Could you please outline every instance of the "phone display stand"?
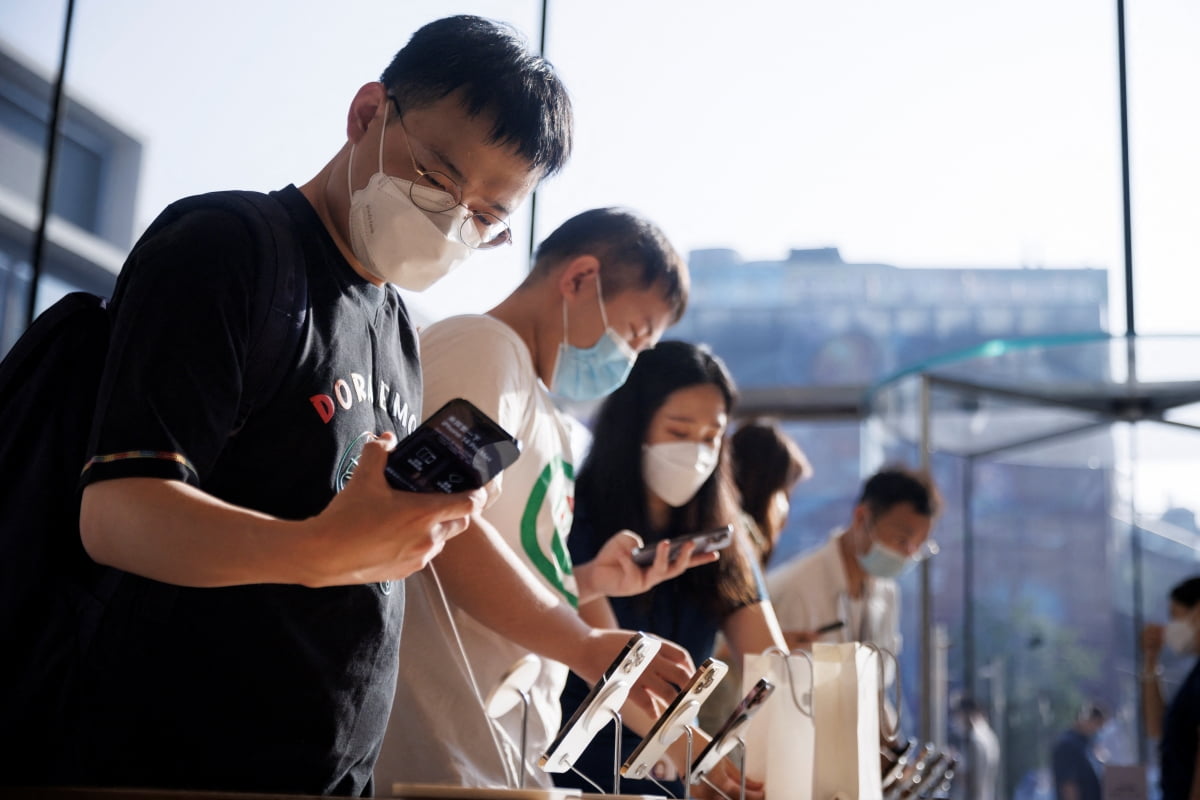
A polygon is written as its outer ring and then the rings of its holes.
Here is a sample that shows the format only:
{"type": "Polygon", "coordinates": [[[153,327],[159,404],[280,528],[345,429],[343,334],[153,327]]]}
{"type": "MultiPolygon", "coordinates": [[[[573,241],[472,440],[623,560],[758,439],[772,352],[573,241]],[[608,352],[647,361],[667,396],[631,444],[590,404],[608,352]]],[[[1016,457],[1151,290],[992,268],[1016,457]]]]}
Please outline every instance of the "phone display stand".
{"type": "MultiPolygon", "coordinates": [[[[667,712],[667,717],[657,726],[659,731],[655,734],[664,749],[672,744],[681,736],[686,736],[686,758],[684,763],[691,764],[693,759],[694,735],[690,722],[694,720],[699,711],[701,703],[695,700],[690,699],[667,712]]],[[[626,777],[649,780],[667,791],[657,780],[647,773],[636,775],[626,775],[626,777]]],[[[685,783],[683,800],[690,800],[690,784],[685,783]]]]}
{"type": "Polygon", "coordinates": [[[504,674],[485,700],[485,711],[491,719],[497,721],[521,702],[521,732],[519,745],[518,788],[525,788],[527,748],[527,731],[530,701],[529,692],[541,671],[541,660],[534,654],[528,653],[511,666],[504,674]]]}
{"type": "Polygon", "coordinates": [[[620,710],[632,687],[654,658],[661,646],[662,641],[640,632],[634,636],[596,684],[539,761],[539,766],[546,772],[562,772],[573,770],[599,790],[600,794],[584,794],[583,797],[601,797],[607,800],[662,800],[654,795],[619,795],[622,724],[620,710]],[[606,794],[588,777],[574,768],[574,764],[599,731],[611,721],[615,722],[614,781],[614,794],[606,794]]]}
{"type": "Polygon", "coordinates": [[[542,661],[534,654],[526,654],[509,668],[484,701],[485,712],[492,720],[498,720],[520,704],[522,717],[520,749],[519,784],[517,788],[466,787],[447,785],[394,783],[392,787],[392,797],[410,800],[578,800],[580,793],[577,789],[561,788],[525,788],[526,773],[525,760],[527,743],[526,738],[530,699],[529,693],[542,668],[542,661]]]}
{"type": "Polygon", "coordinates": [[[740,774],[739,795],[738,800],[745,800],[746,792],[746,776],[745,772],[746,760],[746,749],[745,742],[738,732],[746,727],[744,725],[732,731],[724,738],[720,754],[709,766],[701,771],[697,769],[691,771],[687,792],[690,798],[690,784],[698,782],[703,782],[719,795],[727,800],[733,800],[707,778],[707,774],[720,760],[736,748],[738,752],[737,766],[740,774]],[[724,742],[728,742],[727,747],[724,742]]]}
{"type": "MultiPolygon", "coordinates": [[[[607,709],[615,727],[613,763],[613,793],[585,793],[580,797],[592,800],[657,800],[666,800],[666,795],[624,794],[620,792],[622,753],[623,720],[619,712],[620,705],[624,703],[623,699],[616,707],[607,709]]],[[[604,722],[603,719],[593,734],[603,728],[604,722]]],[[[628,695],[628,686],[624,691],[624,696],[628,695]]],[[[690,728],[689,730],[689,749],[690,747],[690,728]]]]}
{"type": "Polygon", "coordinates": [[[620,770],[622,747],[623,721],[619,710],[628,695],[632,685],[632,681],[618,678],[608,682],[597,694],[593,702],[584,715],[582,724],[588,733],[589,740],[611,720],[614,725],[614,742],[613,789],[612,796],[620,796],[620,770]]]}

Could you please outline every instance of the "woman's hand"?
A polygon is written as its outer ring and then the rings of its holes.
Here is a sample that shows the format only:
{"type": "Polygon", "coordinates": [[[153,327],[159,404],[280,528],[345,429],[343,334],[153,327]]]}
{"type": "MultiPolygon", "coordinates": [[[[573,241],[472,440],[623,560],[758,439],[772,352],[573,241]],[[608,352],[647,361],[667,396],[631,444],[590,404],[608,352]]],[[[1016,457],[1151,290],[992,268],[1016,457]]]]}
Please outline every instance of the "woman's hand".
{"type": "Polygon", "coordinates": [[[593,560],[575,568],[581,603],[603,596],[608,597],[632,596],[643,593],[664,581],[677,577],[690,568],[714,562],[719,556],[717,552],[693,555],[695,544],[689,543],[683,546],[674,560],[670,560],[670,543],[666,539],[656,545],[654,562],[644,568],[633,561],[633,551],[643,545],[641,537],[628,529],[615,534],[607,541],[593,560]]]}

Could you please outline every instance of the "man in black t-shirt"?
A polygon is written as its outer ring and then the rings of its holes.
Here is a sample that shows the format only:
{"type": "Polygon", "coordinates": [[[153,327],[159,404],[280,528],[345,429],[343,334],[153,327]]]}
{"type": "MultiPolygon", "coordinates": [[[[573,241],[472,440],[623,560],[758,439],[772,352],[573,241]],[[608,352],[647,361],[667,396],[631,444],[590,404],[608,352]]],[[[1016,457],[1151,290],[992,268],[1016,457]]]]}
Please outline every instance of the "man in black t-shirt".
{"type": "Polygon", "coordinates": [[[1094,762],[1093,745],[1095,738],[1105,723],[1106,715],[1098,706],[1088,703],[1081,709],[1073,726],[1062,733],[1056,741],[1052,753],[1052,765],[1056,800],[1101,800],[1102,793],[1100,777],[1094,762]]]}
{"type": "Polygon", "coordinates": [[[422,419],[420,368],[412,323],[391,283],[417,291],[429,286],[472,251],[508,241],[506,218],[544,176],[559,169],[569,154],[572,122],[569,100],[554,71],[509,26],[462,15],[420,28],[377,81],[360,87],[349,106],[346,143],[312,180],[271,194],[287,217],[270,232],[302,253],[304,274],[308,300],[296,351],[270,354],[290,365],[279,387],[244,420],[237,413],[258,355],[256,277],[270,266],[245,220],[220,208],[185,213],[140,242],[123,268],[112,303],[112,341],[98,400],[80,518],[81,535],[90,557],[123,573],[81,664],[77,702],[66,718],[45,721],[58,738],[30,746],[45,763],[10,764],[4,783],[140,786],[313,794],[360,794],[371,791],[370,777],[391,704],[404,599],[403,578],[423,566],[484,507],[486,492],[420,495],[394,491],[384,479],[385,454],[422,419]]]}

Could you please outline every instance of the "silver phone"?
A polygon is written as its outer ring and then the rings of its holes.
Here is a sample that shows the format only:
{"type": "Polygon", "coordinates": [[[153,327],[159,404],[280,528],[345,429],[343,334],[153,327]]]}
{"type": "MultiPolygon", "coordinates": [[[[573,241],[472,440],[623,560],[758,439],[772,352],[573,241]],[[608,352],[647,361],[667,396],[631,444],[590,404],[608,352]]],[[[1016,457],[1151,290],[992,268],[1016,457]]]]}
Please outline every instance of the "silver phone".
{"type": "Polygon", "coordinates": [[[656,763],[663,758],[669,746],[684,733],[684,727],[694,719],[700,708],[728,672],[727,664],[714,658],[710,658],[701,664],[687,684],[674,699],[663,715],[657,719],[647,734],[621,767],[620,772],[623,777],[638,779],[645,778],[656,763]]]}
{"type": "Polygon", "coordinates": [[[760,678],[752,689],[739,703],[730,716],[706,747],[694,761],[689,771],[689,783],[696,783],[717,765],[721,759],[731,751],[751,719],[773,693],[775,685],[765,679],[760,678]]]}
{"type": "Polygon", "coordinates": [[[559,773],[569,770],[601,728],[613,721],[612,713],[623,705],[633,685],[654,658],[661,646],[661,641],[642,632],[633,636],[595,684],[585,699],[575,711],[539,760],[538,765],[544,772],[559,773]]]}

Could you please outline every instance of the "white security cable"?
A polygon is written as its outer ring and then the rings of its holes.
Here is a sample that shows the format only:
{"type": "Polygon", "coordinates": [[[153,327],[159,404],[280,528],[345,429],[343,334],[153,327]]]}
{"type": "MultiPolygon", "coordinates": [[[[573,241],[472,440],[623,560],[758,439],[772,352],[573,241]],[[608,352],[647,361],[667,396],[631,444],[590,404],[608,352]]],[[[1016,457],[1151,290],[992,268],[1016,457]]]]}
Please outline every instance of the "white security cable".
{"type": "MultiPolygon", "coordinates": [[[[508,744],[511,752],[517,753],[523,767],[528,769],[529,765],[524,754],[502,726],[487,713],[486,704],[477,682],[442,585],[432,562],[427,567],[437,591],[437,603],[431,599],[430,605],[435,608],[439,607],[445,612],[445,618],[453,637],[474,696],[484,717],[488,722],[488,729],[504,770],[509,789],[516,789],[519,785],[520,774],[514,774],[515,768],[499,737],[503,737],[508,744]]],[[[426,582],[422,582],[426,592],[430,591],[426,582]]]]}

